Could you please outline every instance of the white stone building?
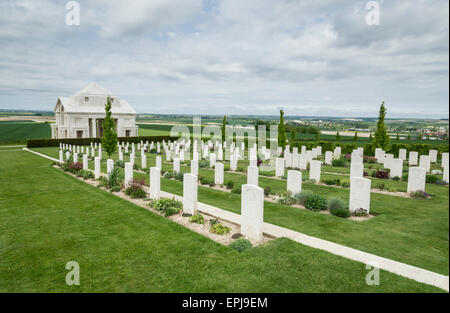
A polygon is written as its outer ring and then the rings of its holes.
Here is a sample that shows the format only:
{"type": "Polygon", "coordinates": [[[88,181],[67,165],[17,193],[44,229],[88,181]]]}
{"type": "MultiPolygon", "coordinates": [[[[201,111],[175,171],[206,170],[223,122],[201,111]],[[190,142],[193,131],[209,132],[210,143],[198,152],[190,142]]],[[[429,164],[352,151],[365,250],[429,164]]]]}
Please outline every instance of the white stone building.
{"type": "Polygon", "coordinates": [[[138,135],[138,126],[135,125],[136,112],[127,101],[119,98],[94,82],[89,85],[74,95],[69,97],[59,97],[54,110],[56,122],[51,124],[52,138],[86,138],[101,137],[103,132],[102,124],[105,117],[105,104],[108,96],[111,96],[112,106],[112,116],[116,123],[116,130],[118,137],[129,137],[138,135]]]}

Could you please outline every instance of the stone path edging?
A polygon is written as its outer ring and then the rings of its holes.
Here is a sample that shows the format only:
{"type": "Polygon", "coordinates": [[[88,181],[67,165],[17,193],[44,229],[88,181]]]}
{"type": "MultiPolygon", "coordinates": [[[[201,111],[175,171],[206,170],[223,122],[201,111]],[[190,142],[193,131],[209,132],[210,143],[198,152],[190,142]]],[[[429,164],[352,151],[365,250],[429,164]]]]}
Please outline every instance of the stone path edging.
{"type": "MultiPolygon", "coordinates": [[[[270,237],[277,238],[285,237],[304,245],[325,251],[349,259],[374,266],[386,271],[414,280],[419,282],[437,287],[449,292],[449,276],[447,276],[417,267],[389,259],[338,244],[333,242],[310,236],[272,224],[264,222],[263,229],[264,234],[270,237]]],[[[235,213],[218,208],[204,203],[198,202],[197,209],[212,216],[240,225],[241,221],[240,215],[235,213]]],[[[164,197],[174,198],[182,201],[182,196],[175,195],[161,190],[161,196],[164,197]]],[[[40,153],[23,148],[24,151],[28,151],[53,161],[60,162],[58,160],[40,153]]]]}

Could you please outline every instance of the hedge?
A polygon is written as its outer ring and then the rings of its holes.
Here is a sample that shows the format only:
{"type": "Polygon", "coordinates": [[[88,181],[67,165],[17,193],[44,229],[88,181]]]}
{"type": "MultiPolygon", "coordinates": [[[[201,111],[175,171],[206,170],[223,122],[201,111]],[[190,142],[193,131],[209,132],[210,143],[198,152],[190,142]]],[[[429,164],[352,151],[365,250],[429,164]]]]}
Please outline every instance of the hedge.
{"type": "MultiPolygon", "coordinates": [[[[56,147],[60,145],[60,143],[75,145],[83,146],[90,145],[90,143],[101,143],[102,138],[67,138],[63,139],[27,139],[26,144],[27,148],[46,147],[56,147]]],[[[137,136],[135,137],[119,137],[118,140],[120,142],[132,142],[136,143],[149,141],[160,142],[164,140],[166,141],[171,140],[171,141],[179,139],[178,137],[166,136],[137,136]]]]}

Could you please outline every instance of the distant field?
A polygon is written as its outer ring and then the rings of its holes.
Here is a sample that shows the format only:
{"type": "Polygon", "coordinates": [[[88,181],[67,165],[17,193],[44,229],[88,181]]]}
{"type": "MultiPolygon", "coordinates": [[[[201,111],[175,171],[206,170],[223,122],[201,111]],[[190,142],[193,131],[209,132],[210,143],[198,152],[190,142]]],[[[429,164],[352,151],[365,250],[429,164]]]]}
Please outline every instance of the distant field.
{"type": "Polygon", "coordinates": [[[51,138],[51,129],[49,123],[44,123],[26,122],[22,121],[18,122],[10,121],[2,121],[0,124],[0,143],[12,143],[16,142],[18,143],[23,142],[27,139],[51,138]]]}

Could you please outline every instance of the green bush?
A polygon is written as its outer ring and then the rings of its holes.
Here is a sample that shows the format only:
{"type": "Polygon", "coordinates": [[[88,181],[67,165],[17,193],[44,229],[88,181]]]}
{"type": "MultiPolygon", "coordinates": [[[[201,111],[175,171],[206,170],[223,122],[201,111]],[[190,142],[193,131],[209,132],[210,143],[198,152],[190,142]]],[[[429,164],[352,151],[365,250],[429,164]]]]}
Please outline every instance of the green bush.
{"type": "Polygon", "coordinates": [[[440,182],[440,180],[439,176],[432,174],[428,174],[430,175],[426,175],[426,183],[431,184],[436,184],[439,180],[440,182]]]}
{"type": "Polygon", "coordinates": [[[90,171],[86,170],[81,170],[80,172],[79,170],[79,175],[85,180],[89,179],[94,178],[94,174],[90,171]]]}
{"type": "Polygon", "coordinates": [[[209,167],[209,162],[206,160],[199,160],[198,163],[199,168],[205,168],[209,167]]]}
{"type": "Polygon", "coordinates": [[[241,194],[241,187],[239,186],[235,186],[231,191],[232,193],[241,194]]]}
{"type": "Polygon", "coordinates": [[[295,197],[293,197],[292,193],[288,191],[283,192],[279,193],[276,194],[278,203],[283,204],[290,205],[296,203],[296,201],[295,197]]]}
{"type": "Polygon", "coordinates": [[[117,167],[124,168],[125,162],[122,160],[117,160],[115,163],[115,167],[117,167]]]}
{"type": "Polygon", "coordinates": [[[338,159],[332,160],[332,166],[339,167],[346,167],[347,161],[346,163],[345,159],[341,158],[342,159],[338,159]]]}
{"type": "Polygon", "coordinates": [[[305,203],[308,197],[313,194],[313,192],[308,190],[305,190],[298,193],[294,196],[298,204],[303,205],[305,205],[305,203]]]}
{"type": "Polygon", "coordinates": [[[421,190],[410,193],[410,195],[412,198],[423,199],[427,199],[431,196],[429,194],[423,191],[419,191],[421,190]]]}
{"type": "Polygon", "coordinates": [[[150,202],[150,206],[163,213],[166,217],[180,212],[182,208],[182,202],[174,199],[166,198],[161,198],[161,199],[154,201],[150,202]]]}
{"type": "Polygon", "coordinates": [[[331,211],[331,210],[336,209],[344,209],[345,207],[345,203],[342,199],[338,198],[329,198],[327,204],[327,209],[331,211]]]}
{"type": "Polygon", "coordinates": [[[199,213],[197,213],[195,214],[191,216],[190,216],[189,220],[191,223],[204,224],[204,220],[203,216],[199,213]]]}
{"type": "Polygon", "coordinates": [[[351,215],[349,210],[346,208],[333,208],[335,209],[331,209],[330,211],[332,215],[343,218],[347,218],[351,215]]]}
{"type": "Polygon", "coordinates": [[[268,186],[267,185],[264,189],[264,194],[265,196],[269,196],[271,192],[271,188],[268,186]]]}
{"type": "Polygon", "coordinates": [[[250,241],[244,238],[240,238],[229,244],[229,247],[239,252],[240,253],[253,247],[250,241]]]}
{"type": "Polygon", "coordinates": [[[125,194],[129,195],[130,197],[134,199],[141,198],[145,198],[146,196],[146,192],[143,190],[142,185],[138,184],[132,183],[129,187],[125,189],[125,194]]]}
{"type": "Polygon", "coordinates": [[[228,180],[225,184],[226,188],[229,189],[233,189],[234,185],[234,182],[232,180],[228,180]]]}
{"type": "Polygon", "coordinates": [[[215,223],[217,224],[213,224],[210,228],[210,232],[217,234],[218,234],[222,235],[227,233],[232,229],[220,223],[215,223]]]}
{"type": "Polygon", "coordinates": [[[377,183],[375,186],[375,188],[382,190],[385,190],[386,188],[385,184],[383,183],[377,183]]]}
{"type": "Polygon", "coordinates": [[[308,196],[305,203],[305,207],[310,210],[315,211],[317,211],[326,210],[327,206],[327,200],[321,196],[317,194],[312,194],[308,196]]]}
{"type": "Polygon", "coordinates": [[[340,183],[340,186],[344,188],[346,188],[350,187],[350,181],[345,179],[346,180],[342,180],[340,183]]]}

